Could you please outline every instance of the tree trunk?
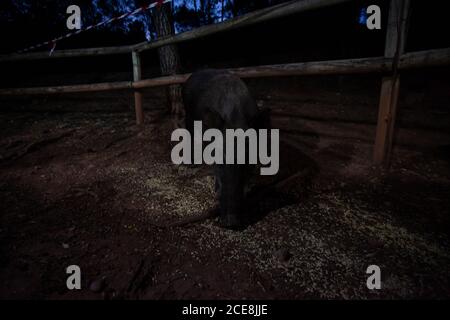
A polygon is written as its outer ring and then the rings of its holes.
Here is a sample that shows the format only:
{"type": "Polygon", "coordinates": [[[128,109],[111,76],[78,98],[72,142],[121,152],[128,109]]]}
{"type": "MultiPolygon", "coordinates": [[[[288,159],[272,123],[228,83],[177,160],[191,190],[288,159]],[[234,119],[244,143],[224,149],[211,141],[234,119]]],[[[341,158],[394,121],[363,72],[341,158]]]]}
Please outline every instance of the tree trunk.
{"type": "MultiPolygon", "coordinates": [[[[178,50],[176,44],[171,44],[158,48],[158,52],[160,63],[160,69],[163,76],[174,75],[180,72],[180,60],[178,50]]],[[[162,38],[174,34],[174,28],[171,20],[171,16],[167,5],[156,6],[152,11],[152,21],[154,29],[158,38],[162,38]]],[[[167,89],[167,95],[169,107],[169,112],[173,115],[174,125],[177,128],[182,126],[184,115],[184,108],[182,98],[182,85],[170,85],[167,89]]]]}
{"type": "Polygon", "coordinates": [[[201,23],[203,24],[207,24],[207,15],[206,4],[206,0],[200,0],[200,5],[201,19],[201,23]]]}
{"type": "Polygon", "coordinates": [[[221,21],[225,20],[224,19],[224,0],[221,0],[221,21]]]}
{"type": "Polygon", "coordinates": [[[237,9],[235,4],[235,0],[228,0],[228,1],[232,15],[232,17],[236,17],[237,15],[237,9]]]}

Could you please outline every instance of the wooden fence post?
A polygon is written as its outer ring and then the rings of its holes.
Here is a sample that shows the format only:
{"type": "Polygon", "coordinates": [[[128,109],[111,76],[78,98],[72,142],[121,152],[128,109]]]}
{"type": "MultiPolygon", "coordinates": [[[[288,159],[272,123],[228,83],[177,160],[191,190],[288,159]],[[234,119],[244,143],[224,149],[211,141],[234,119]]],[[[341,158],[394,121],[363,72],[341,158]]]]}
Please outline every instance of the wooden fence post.
{"type": "MultiPolygon", "coordinates": [[[[142,102],[142,94],[139,90],[135,90],[134,93],[135,102],[136,124],[141,126],[144,122],[144,118],[142,102]]],[[[140,55],[137,51],[132,51],[133,74],[133,80],[136,81],[140,81],[142,77],[141,70],[141,66],[140,55]]]]}
{"type": "Polygon", "coordinates": [[[400,77],[398,73],[398,66],[400,57],[404,52],[410,0],[391,0],[390,5],[385,46],[385,57],[393,59],[393,66],[391,75],[383,77],[381,88],[378,117],[373,158],[374,165],[389,165],[392,148],[394,129],[400,85],[400,77]]]}

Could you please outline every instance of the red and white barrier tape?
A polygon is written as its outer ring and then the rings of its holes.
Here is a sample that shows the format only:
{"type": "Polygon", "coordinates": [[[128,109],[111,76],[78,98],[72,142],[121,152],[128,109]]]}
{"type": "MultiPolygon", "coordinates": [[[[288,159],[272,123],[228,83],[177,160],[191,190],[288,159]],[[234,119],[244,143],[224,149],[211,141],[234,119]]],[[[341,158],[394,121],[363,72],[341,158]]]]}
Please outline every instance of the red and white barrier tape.
{"type": "Polygon", "coordinates": [[[16,53],[22,53],[36,49],[47,45],[50,49],[49,55],[51,56],[56,47],[56,42],[81,33],[85,31],[120,20],[130,16],[135,15],[146,10],[155,7],[160,6],[173,0],[158,0],[148,5],[145,5],[132,11],[128,12],[116,17],[111,18],[90,26],[81,29],[76,31],[54,39],[44,42],[38,44],[21,50],[16,53]]]}

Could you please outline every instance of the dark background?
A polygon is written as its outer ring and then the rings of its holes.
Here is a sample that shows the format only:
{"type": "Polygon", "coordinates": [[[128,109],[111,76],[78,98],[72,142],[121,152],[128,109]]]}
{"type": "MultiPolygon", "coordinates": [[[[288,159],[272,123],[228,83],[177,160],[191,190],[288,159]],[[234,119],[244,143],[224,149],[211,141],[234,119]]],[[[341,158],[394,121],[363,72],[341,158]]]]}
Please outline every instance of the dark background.
{"type": "MultiPolygon", "coordinates": [[[[194,224],[185,228],[159,228],[159,224],[201,214],[214,199],[213,182],[209,168],[180,168],[170,163],[170,136],[173,131],[164,87],[144,89],[145,125],[136,127],[132,90],[106,92],[4,97],[0,101],[0,298],[43,299],[365,299],[440,299],[450,297],[449,259],[450,119],[448,66],[402,71],[393,155],[389,171],[372,165],[381,83],[381,74],[306,76],[249,79],[245,80],[253,97],[271,110],[272,127],[281,129],[280,176],[302,173],[292,184],[266,196],[256,209],[264,217],[242,232],[232,234],[215,225],[194,224]],[[67,291],[65,267],[73,263],[81,265],[84,280],[82,292],[67,291]],[[373,262],[382,268],[383,290],[367,291],[365,269],[373,262]],[[100,284],[105,276],[105,291],[90,290],[91,284],[100,284]]],[[[183,73],[205,67],[230,67],[377,56],[383,55],[388,1],[354,1],[346,4],[311,11],[179,44],[183,73]],[[369,4],[380,4],[383,19],[382,30],[369,30],[358,22],[360,10],[369,4]]],[[[131,53],[122,55],[0,63],[0,87],[20,87],[131,80],[131,53]]],[[[65,1],[52,2],[23,0],[37,4],[30,12],[8,16],[8,1],[1,0],[1,52],[8,53],[65,33],[65,1]]],[[[406,52],[449,47],[444,1],[414,0],[406,52]]],[[[144,19],[128,25],[124,24],[86,33],[57,44],[57,49],[129,44],[144,41],[149,21],[144,19]]],[[[177,11],[174,15],[179,31],[222,20],[217,11],[208,14],[177,11]]],[[[100,0],[83,2],[86,22],[122,12],[115,6],[102,7],[100,0]],[[88,9],[95,2],[102,10],[88,9]]],[[[224,18],[238,15],[279,1],[235,1],[224,18]]],[[[156,49],[143,54],[144,79],[160,75],[156,49]]],[[[268,183],[255,177],[257,185],[268,183]]]]}
{"type": "MultiPolygon", "coordinates": [[[[349,3],[294,15],[184,43],[178,44],[182,61],[183,71],[187,72],[203,67],[232,67],[268,64],[378,56],[383,56],[387,14],[387,1],[354,1],[349,3]],[[379,4],[382,11],[382,30],[369,30],[358,22],[360,10],[370,4],[379,4]]],[[[131,58],[129,54],[122,55],[27,61],[1,63],[2,76],[0,82],[2,87],[82,83],[102,81],[104,75],[119,72],[117,80],[129,80],[131,76],[131,58]],[[54,81],[42,76],[55,73],[63,76],[63,83],[54,81]]],[[[1,52],[10,53],[20,48],[43,41],[67,32],[65,28],[65,7],[61,4],[57,7],[64,11],[46,10],[44,16],[33,14],[17,15],[17,19],[5,19],[5,10],[1,16],[1,52]],[[51,19],[50,12],[54,12],[55,19],[51,19]]],[[[406,50],[411,51],[449,47],[450,41],[446,34],[446,12],[439,1],[417,1],[412,1],[411,21],[406,50]]],[[[136,21],[127,31],[120,25],[82,33],[71,38],[58,42],[56,50],[71,48],[94,47],[131,44],[145,41],[143,26],[136,21]]],[[[155,49],[143,53],[144,77],[158,76],[159,72],[158,57],[155,49]]],[[[184,28],[191,28],[209,21],[191,19],[184,23],[184,28]]],[[[81,2],[82,14],[89,11],[89,4],[81,2]]],[[[186,17],[180,16],[179,9],[175,15],[175,21],[185,21],[186,17]]],[[[255,1],[252,9],[263,6],[261,1],[255,1]]],[[[241,14],[251,9],[243,7],[241,14]]],[[[1,3],[4,8],[7,1],[1,3]]]]}

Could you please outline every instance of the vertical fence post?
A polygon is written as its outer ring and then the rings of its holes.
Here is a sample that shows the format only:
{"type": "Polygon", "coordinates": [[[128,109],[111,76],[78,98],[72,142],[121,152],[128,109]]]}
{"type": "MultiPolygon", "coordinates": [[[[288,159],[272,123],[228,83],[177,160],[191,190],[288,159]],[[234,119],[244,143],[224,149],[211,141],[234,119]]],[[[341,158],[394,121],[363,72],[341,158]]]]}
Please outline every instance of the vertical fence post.
{"type": "MultiPolygon", "coordinates": [[[[135,102],[136,124],[141,126],[144,122],[144,118],[142,102],[142,94],[139,90],[135,90],[134,93],[135,102]]],[[[137,51],[132,51],[133,74],[133,81],[137,81],[141,80],[142,75],[141,74],[141,66],[140,55],[137,51]]]]}
{"type": "Polygon", "coordinates": [[[377,125],[373,158],[374,165],[389,165],[392,148],[394,129],[400,85],[400,78],[397,67],[400,56],[404,51],[406,36],[407,22],[409,11],[410,0],[391,0],[390,4],[387,28],[384,57],[393,59],[393,67],[391,75],[383,77],[382,81],[377,125]]]}

